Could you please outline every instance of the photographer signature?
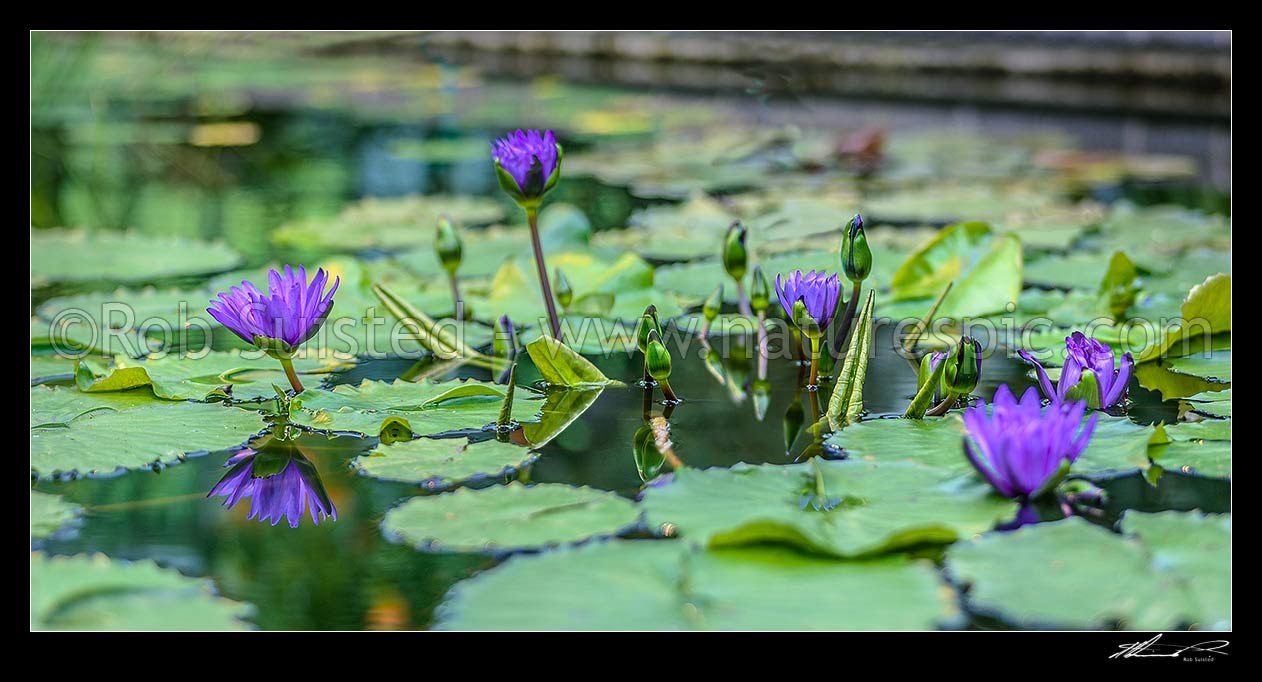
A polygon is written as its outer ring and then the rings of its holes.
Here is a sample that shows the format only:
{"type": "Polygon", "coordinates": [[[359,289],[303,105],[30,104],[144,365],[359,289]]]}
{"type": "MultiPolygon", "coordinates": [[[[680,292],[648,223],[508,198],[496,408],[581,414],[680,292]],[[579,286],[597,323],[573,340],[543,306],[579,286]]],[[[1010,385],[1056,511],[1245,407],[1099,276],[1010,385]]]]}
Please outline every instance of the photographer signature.
{"type": "Polygon", "coordinates": [[[1221,649],[1230,643],[1226,640],[1211,640],[1192,645],[1183,646],[1157,643],[1163,635],[1159,634],[1144,642],[1139,642],[1120,645],[1120,650],[1111,655],[1109,659],[1122,658],[1142,658],[1159,657],[1176,658],[1181,656],[1186,652],[1203,653],[1228,654],[1221,649]]]}

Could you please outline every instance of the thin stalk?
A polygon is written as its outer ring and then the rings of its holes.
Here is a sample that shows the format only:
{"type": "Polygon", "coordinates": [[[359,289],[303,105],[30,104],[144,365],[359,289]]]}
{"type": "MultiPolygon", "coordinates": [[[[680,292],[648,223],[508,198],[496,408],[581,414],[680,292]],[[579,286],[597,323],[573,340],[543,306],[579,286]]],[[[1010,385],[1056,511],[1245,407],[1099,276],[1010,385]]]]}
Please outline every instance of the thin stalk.
{"type": "Polygon", "coordinates": [[[542,293],[547,309],[552,336],[559,341],[562,340],[561,330],[545,262],[537,222],[537,209],[526,209],[531,235],[534,257],[541,286],[542,293]]]}
{"type": "Polygon", "coordinates": [[[283,357],[279,359],[284,369],[285,373],[291,384],[296,394],[304,392],[304,388],[298,378],[291,359],[286,357],[283,357]]]}
{"type": "Polygon", "coordinates": [[[742,280],[736,280],[736,285],[738,297],[738,309],[741,315],[748,317],[753,315],[752,309],[745,291],[742,280]]]}
{"type": "Polygon", "coordinates": [[[672,390],[667,380],[663,379],[658,383],[663,392],[665,399],[671,402],[680,402],[680,400],[672,390]]]}
{"type": "Polygon", "coordinates": [[[765,329],[765,311],[758,311],[758,327],[757,332],[758,352],[759,354],[757,375],[759,380],[765,380],[766,378],[768,359],[768,336],[765,329]]]}
{"type": "Polygon", "coordinates": [[[450,273],[449,278],[450,286],[452,291],[453,303],[453,316],[457,319],[468,319],[466,311],[464,309],[458,282],[458,276],[454,273],[450,273]]]}
{"type": "Polygon", "coordinates": [[[861,292],[861,282],[855,282],[853,285],[851,298],[847,303],[846,309],[842,317],[840,325],[832,342],[832,349],[835,357],[840,357],[841,353],[843,349],[853,321],[861,292]]]}
{"type": "Polygon", "coordinates": [[[944,416],[950,408],[954,406],[958,398],[957,394],[948,392],[945,398],[937,405],[926,412],[924,416],[944,416]]]}
{"type": "Polygon", "coordinates": [[[807,386],[809,390],[815,391],[818,387],[818,364],[821,344],[819,338],[810,338],[811,352],[811,358],[810,373],[807,386]]]}

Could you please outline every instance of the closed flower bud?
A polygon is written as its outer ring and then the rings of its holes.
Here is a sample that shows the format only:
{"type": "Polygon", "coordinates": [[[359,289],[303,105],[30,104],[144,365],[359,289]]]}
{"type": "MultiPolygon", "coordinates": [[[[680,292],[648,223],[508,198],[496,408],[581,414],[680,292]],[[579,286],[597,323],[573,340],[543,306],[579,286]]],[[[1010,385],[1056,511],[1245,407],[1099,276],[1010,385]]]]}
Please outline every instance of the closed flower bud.
{"type": "Polygon", "coordinates": [[[646,354],[646,363],[649,374],[658,382],[663,382],[669,378],[672,370],[672,361],[670,353],[661,340],[660,336],[656,330],[651,330],[648,335],[648,348],[646,354]]]}
{"type": "Polygon", "coordinates": [[[633,452],[636,469],[643,482],[653,481],[660,473],[665,463],[665,458],[657,446],[654,432],[651,426],[646,424],[638,429],[633,436],[633,452]]]}
{"type": "Polygon", "coordinates": [[[542,133],[536,130],[525,131],[519,130],[493,143],[493,154],[497,177],[502,189],[523,208],[536,208],[541,202],[543,197],[558,181],[563,152],[561,145],[557,144],[553,132],[549,130],[542,133]]]}
{"type": "Polygon", "coordinates": [[[554,286],[556,299],[563,309],[568,309],[573,299],[573,289],[561,269],[556,268],[554,278],[554,286]]]}
{"type": "Polygon", "coordinates": [[[921,361],[919,371],[917,385],[917,391],[930,379],[937,364],[947,357],[947,353],[938,351],[930,353],[924,356],[921,361]]]}
{"type": "Polygon", "coordinates": [[[755,379],[751,385],[751,393],[755,416],[758,421],[763,421],[771,401],[771,396],[772,386],[770,381],[765,379],[755,379]]]}
{"type": "Polygon", "coordinates": [[[718,317],[723,301],[723,285],[721,282],[709,297],[705,301],[703,305],[702,312],[704,317],[707,321],[712,322],[718,317]]]}
{"type": "Polygon", "coordinates": [[[434,247],[439,260],[443,267],[450,275],[454,275],[460,266],[462,258],[462,242],[451,219],[447,215],[443,215],[438,218],[434,247]]]}
{"type": "Polygon", "coordinates": [[[751,307],[756,313],[765,312],[770,303],[770,291],[769,284],[760,265],[753,269],[750,302],[751,307]]]}
{"type": "Polygon", "coordinates": [[[840,253],[844,275],[852,282],[857,283],[867,278],[871,272],[873,260],[864,229],[861,215],[857,214],[846,225],[843,234],[840,253]]]}
{"type": "Polygon", "coordinates": [[[980,344],[972,337],[962,337],[953,357],[947,359],[942,379],[944,392],[950,392],[959,395],[967,395],[975,389],[980,378],[982,363],[980,344]]]}
{"type": "Polygon", "coordinates": [[[738,281],[742,280],[747,271],[748,257],[746,245],[748,230],[740,221],[735,221],[729,228],[724,239],[722,257],[724,267],[727,273],[734,279],[738,281]]]}
{"type": "Polygon", "coordinates": [[[516,353],[516,345],[515,328],[510,318],[506,314],[497,320],[493,341],[493,352],[494,356],[504,358],[510,357],[516,353]]]}
{"type": "Polygon", "coordinates": [[[647,356],[649,337],[650,332],[655,332],[660,336],[661,332],[655,305],[649,305],[645,310],[640,320],[637,330],[637,345],[641,353],[647,356]]]}

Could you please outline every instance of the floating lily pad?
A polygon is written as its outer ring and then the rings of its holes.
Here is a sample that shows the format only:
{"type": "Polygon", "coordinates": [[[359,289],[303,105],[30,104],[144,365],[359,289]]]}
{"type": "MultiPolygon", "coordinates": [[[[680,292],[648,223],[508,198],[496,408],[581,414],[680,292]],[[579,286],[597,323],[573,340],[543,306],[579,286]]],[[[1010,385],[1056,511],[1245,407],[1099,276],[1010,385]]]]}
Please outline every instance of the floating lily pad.
{"type": "Polygon", "coordinates": [[[947,568],[954,582],[967,587],[970,607],[1023,628],[1052,628],[1071,629],[1102,628],[1118,625],[1124,629],[1157,630],[1176,629],[1195,616],[1196,606],[1180,577],[1154,569],[1141,542],[1121,536],[1074,516],[1060,521],[1028,525],[1012,532],[987,534],[947,549],[947,568]]]}
{"type": "Polygon", "coordinates": [[[616,494],[591,488],[547,483],[528,486],[515,483],[478,490],[461,489],[448,493],[413,498],[387,513],[382,522],[383,532],[423,549],[462,552],[497,552],[545,547],[573,543],[595,536],[612,535],[636,523],[640,512],[633,502],[616,494]]]}
{"type": "Polygon", "coordinates": [[[44,538],[77,518],[83,509],[80,505],[67,502],[60,496],[32,490],[30,495],[31,533],[32,541],[44,538]]]}
{"type": "MultiPolygon", "coordinates": [[[[48,356],[31,356],[31,365],[30,369],[31,379],[33,383],[50,377],[57,376],[73,377],[77,360],[76,358],[61,357],[56,355],[48,356]]],[[[104,359],[96,358],[97,362],[104,359]]]]}
{"type": "Polygon", "coordinates": [[[1192,625],[1193,629],[1231,630],[1231,612],[1232,544],[1230,515],[1209,515],[1179,512],[1143,513],[1129,510],[1122,519],[1122,529],[1128,533],[1135,533],[1149,552],[1153,568],[1160,572],[1167,572],[1183,580],[1195,606],[1192,625]]]}
{"type": "Polygon", "coordinates": [[[1020,186],[962,184],[922,187],[879,194],[866,199],[862,206],[865,217],[869,214],[877,221],[934,223],[943,224],[972,220],[991,222],[1001,222],[1008,216],[1015,213],[1039,212],[1057,205],[1052,194],[1020,186]]]}
{"type": "Polygon", "coordinates": [[[215,596],[210,580],[186,577],[174,570],[161,568],[151,561],[122,562],[109,559],[103,555],[50,557],[34,551],[31,556],[31,630],[242,630],[250,628],[243,619],[251,614],[252,606],[215,596]]]}
{"type": "Polygon", "coordinates": [[[596,366],[573,350],[549,336],[541,336],[525,346],[526,350],[545,382],[551,386],[564,387],[591,388],[604,386],[615,382],[606,377],[596,366]]]}
{"type": "Polygon", "coordinates": [[[1232,417],[1232,389],[1228,388],[1224,390],[1215,392],[1202,392],[1189,397],[1185,400],[1193,410],[1209,415],[1221,417],[1232,417]]]}
{"type": "MultiPolygon", "coordinates": [[[[480,429],[497,421],[504,396],[503,390],[496,385],[473,380],[438,382],[410,382],[399,380],[388,382],[365,380],[357,386],[341,385],[331,390],[307,390],[294,402],[299,407],[290,416],[294,423],[322,430],[356,432],[376,437],[392,424],[405,429],[416,435],[428,435],[463,429],[480,429]]],[[[518,391],[513,406],[513,419],[523,422],[535,420],[541,402],[527,400],[524,391],[518,391]]]]}
{"type": "Polygon", "coordinates": [[[1232,419],[1206,419],[1195,422],[1181,422],[1163,427],[1165,431],[1172,440],[1203,440],[1230,441],[1232,433],[1232,419]]]}
{"type": "Polygon", "coordinates": [[[784,548],[759,547],[698,551],[678,542],[641,540],[593,543],[577,548],[514,557],[503,565],[455,585],[439,608],[437,628],[453,630],[927,630],[955,615],[950,593],[942,589],[929,563],[898,556],[862,561],[837,561],[815,557],[784,548]]]}
{"type": "Polygon", "coordinates": [[[126,232],[57,230],[33,230],[31,236],[31,281],[35,285],[57,282],[144,282],[166,277],[209,274],[229,270],[241,264],[241,256],[225,244],[218,242],[210,243],[179,238],[126,232]]]}
{"type": "Polygon", "coordinates": [[[223,326],[206,311],[211,298],[204,290],[156,289],[150,287],[142,289],[121,289],[111,292],[91,292],[51,299],[39,308],[38,313],[45,320],[83,326],[82,334],[96,333],[96,342],[91,345],[108,355],[142,356],[166,343],[179,347],[201,348],[223,326]]]}
{"type": "Polygon", "coordinates": [[[730,469],[679,470],[670,486],[650,488],[643,497],[649,523],[656,528],[668,523],[686,540],[713,547],[769,542],[796,546],[811,551],[843,557],[878,554],[921,543],[949,543],[960,537],[982,532],[1013,516],[1016,505],[991,493],[985,484],[952,478],[949,471],[912,464],[814,460],[809,464],[785,466],[736,466],[730,469]],[[818,491],[815,466],[824,491],[818,491]]]}
{"type": "Polygon", "coordinates": [[[438,195],[395,198],[369,198],[347,207],[339,215],[329,218],[304,220],[285,224],[275,230],[271,237],[274,244],[307,252],[323,251],[348,253],[377,249],[387,250],[431,245],[439,215],[448,214],[463,225],[473,226],[493,223],[507,216],[507,204],[492,198],[438,195]]]}
{"type": "MultiPolygon", "coordinates": [[[[956,413],[944,417],[919,420],[901,419],[878,419],[859,422],[833,434],[826,442],[842,448],[853,458],[878,462],[909,462],[945,470],[957,475],[973,474],[974,470],[962,451],[966,430],[962,420],[956,413]]],[[[1116,418],[1101,414],[1088,446],[1073,465],[1073,471],[1080,473],[1137,469],[1148,467],[1148,444],[1155,431],[1153,427],[1139,425],[1125,418],[1116,418]]]]}
{"type": "Polygon", "coordinates": [[[359,456],[352,465],[363,473],[374,478],[411,483],[435,490],[485,479],[502,479],[515,474],[535,461],[538,455],[518,445],[491,440],[471,444],[464,438],[420,438],[386,445],[379,445],[368,454],[359,456]]]}
{"type": "MultiPolygon", "coordinates": [[[[212,392],[227,390],[234,399],[245,401],[276,396],[273,384],[288,388],[289,383],[278,361],[256,352],[229,351],[225,352],[212,352],[198,358],[182,357],[172,354],[139,361],[119,358],[109,367],[86,362],[80,363],[77,379],[80,390],[90,393],[121,391],[149,385],[156,397],[172,400],[203,400],[212,392]]],[[[295,370],[304,377],[302,383],[316,383],[334,367],[316,360],[299,358],[293,360],[295,370]]]]}
{"type": "Polygon", "coordinates": [[[37,387],[31,389],[31,469],[33,474],[106,474],[158,464],[176,464],[191,453],[217,451],[243,444],[263,429],[264,422],[257,412],[224,405],[157,401],[151,396],[138,396],[135,391],[116,394],[84,394],[70,389],[37,387]]]}
{"type": "Polygon", "coordinates": [[[1230,478],[1232,474],[1232,447],[1230,441],[1212,440],[1175,440],[1167,444],[1159,444],[1151,448],[1150,455],[1154,461],[1164,469],[1213,478],[1230,478]]]}
{"type": "Polygon", "coordinates": [[[1232,373],[1231,350],[1202,353],[1169,360],[1169,366],[1172,371],[1179,373],[1203,378],[1209,381],[1220,383],[1230,383],[1232,379],[1232,373]]]}
{"type": "Polygon", "coordinates": [[[932,240],[922,246],[898,267],[891,280],[891,296],[894,301],[922,300],[923,308],[905,311],[912,317],[918,309],[922,315],[950,281],[955,284],[938,309],[937,316],[955,318],[983,315],[1003,311],[1018,300],[1022,286],[1022,254],[1019,240],[1012,236],[996,234],[987,224],[972,222],[956,224],[945,228],[932,240]]]}

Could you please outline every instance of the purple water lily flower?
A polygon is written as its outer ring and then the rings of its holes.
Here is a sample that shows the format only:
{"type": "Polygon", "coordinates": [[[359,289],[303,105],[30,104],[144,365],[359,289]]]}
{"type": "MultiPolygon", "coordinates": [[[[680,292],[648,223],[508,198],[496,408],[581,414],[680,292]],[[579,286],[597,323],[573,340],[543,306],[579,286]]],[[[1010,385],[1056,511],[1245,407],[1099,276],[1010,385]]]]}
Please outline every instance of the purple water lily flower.
{"type": "Polygon", "coordinates": [[[283,274],[272,268],[268,274],[269,291],[265,294],[247,280],[225,292],[220,293],[207,310],[218,321],[248,343],[259,345],[258,337],[265,339],[261,347],[289,354],[316,333],[327,317],[333,305],[333,296],[341,281],[337,277],[326,294],[327,274],[321,267],[308,284],[305,268],[300,266],[296,272],[287,264],[283,274]],[[277,348],[273,341],[279,341],[284,344],[277,348]]]}
{"type": "MultiPolygon", "coordinates": [[[[820,332],[827,328],[836,310],[840,295],[840,280],[837,274],[829,276],[823,271],[812,270],[805,274],[798,270],[786,276],[777,274],[775,285],[780,302],[790,320],[798,324],[799,320],[794,319],[794,305],[799,299],[803,302],[807,313],[820,332]]],[[[806,328],[802,330],[806,333],[811,334],[806,328]]]]}
{"type": "Polygon", "coordinates": [[[974,467],[1001,495],[1024,501],[1056,481],[1087,447],[1099,417],[1097,412],[1083,426],[1083,417],[1087,409],[1085,401],[1055,402],[1044,409],[1036,389],[1029,387],[1018,402],[1007,385],[1001,385],[995,393],[992,413],[987,416],[984,401],[964,412],[964,422],[968,432],[964,442],[965,454],[974,467]]]}
{"type": "Polygon", "coordinates": [[[519,199],[534,199],[543,195],[556,181],[555,173],[559,168],[561,150],[551,129],[541,133],[537,130],[524,131],[520,129],[504,138],[493,141],[493,154],[497,167],[515,183],[515,187],[508,185],[501,175],[501,184],[505,190],[519,199]]]}
{"type": "Polygon", "coordinates": [[[272,526],[277,525],[282,517],[286,517],[291,528],[298,528],[304,509],[308,509],[313,523],[317,525],[327,519],[337,520],[337,511],[327,493],[313,464],[300,454],[289,453],[261,455],[257,451],[247,448],[230,458],[224,466],[230,469],[206,497],[223,496],[227,498],[222,506],[232,509],[241,499],[251,498],[251,509],[247,518],[262,522],[270,520],[272,526]]]}
{"type": "Polygon", "coordinates": [[[1134,363],[1132,354],[1128,352],[1123,354],[1119,367],[1115,370],[1114,353],[1108,345],[1096,339],[1088,337],[1079,331],[1075,331],[1066,339],[1067,357],[1055,389],[1043,366],[1025,349],[1017,351],[1020,357],[1035,366],[1040,388],[1048,399],[1059,402],[1065,401],[1068,394],[1081,380],[1084,370],[1092,370],[1098,385],[1098,406],[1103,409],[1109,409],[1124,402],[1134,363]]]}

